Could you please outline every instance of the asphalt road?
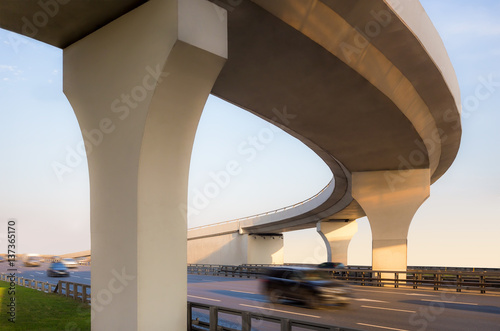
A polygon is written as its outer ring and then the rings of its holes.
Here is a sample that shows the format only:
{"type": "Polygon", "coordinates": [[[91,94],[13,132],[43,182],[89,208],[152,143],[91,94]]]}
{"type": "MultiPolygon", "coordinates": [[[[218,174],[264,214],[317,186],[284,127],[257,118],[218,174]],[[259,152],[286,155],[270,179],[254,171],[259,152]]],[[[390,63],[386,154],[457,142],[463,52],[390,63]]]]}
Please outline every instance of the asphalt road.
{"type": "MultiPolygon", "coordinates": [[[[29,279],[34,279],[40,281],[48,282],[52,284],[57,284],[59,280],[64,280],[66,281],[90,285],[90,266],[79,266],[76,268],[69,269],[70,273],[70,277],[47,277],[46,272],[50,264],[51,263],[45,262],[40,264],[42,265],[38,267],[25,267],[21,261],[16,261],[14,268],[18,270],[16,273],[18,277],[23,277],[29,279]]],[[[7,261],[0,263],[0,273],[9,273],[8,269],[10,268],[7,261]]]]}
{"type": "MultiPolygon", "coordinates": [[[[415,290],[411,288],[373,287],[353,286],[354,297],[348,308],[332,307],[320,309],[309,309],[297,303],[287,302],[280,304],[269,303],[266,297],[260,294],[258,280],[236,280],[231,278],[189,275],[188,288],[188,300],[242,310],[248,310],[268,315],[272,315],[325,324],[364,330],[454,330],[500,331],[500,295],[461,293],[449,291],[415,290]]],[[[267,325],[255,330],[271,330],[271,326],[267,325]]]]}
{"type": "MultiPolygon", "coordinates": [[[[196,302],[255,312],[262,314],[271,315],[363,330],[401,330],[472,331],[500,331],[500,294],[459,293],[452,291],[437,291],[422,289],[384,287],[380,288],[368,286],[353,286],[354,297],[348,308],[330,307],[319,309],[310,309],[298,303],[288,302],[277,304],[270,303],[264,295],[260,294],[258,280],[242,280],[238,278],[232,278],[192,275],[188,275],[188,301],[196,302]]],[[[39,267],[24,267],[21,262],[16,262],[18,276],[56,284],[59,279],[90,285],[90,266],[80,266],[70,271],[70,277],[57,278],[45,276],[49,263],[44,263],[39,267]]],[[[261,323],[256,320],[255,330],[279,330],[276,325],[261,323]]],[[[0,263],[0,272],[6,272],[9,267],[6,263],[0,263]]],[[[204,313],[199,311],[200,317],[204,313]]]]}

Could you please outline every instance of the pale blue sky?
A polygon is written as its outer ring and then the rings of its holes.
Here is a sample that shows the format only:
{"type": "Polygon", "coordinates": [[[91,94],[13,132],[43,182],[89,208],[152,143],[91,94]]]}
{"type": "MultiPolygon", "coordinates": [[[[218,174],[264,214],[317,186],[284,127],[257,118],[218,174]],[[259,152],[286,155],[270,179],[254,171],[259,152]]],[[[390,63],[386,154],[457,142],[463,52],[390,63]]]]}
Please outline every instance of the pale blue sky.
{"type": "MultiPolygon", "coordinates": [[[[0,29],[0,149],[2,157],[0,164],[0,225],[11,217],[18,219],[20,252],[60,253],[90,249],[88,175],[85,158],[77,160],[72,173],[66,174],[59,181],[52,168],[55,162],[63,162],[69,151],[74,150],[82,138],[74,115],[62,91],[62,51],[0,29]]],[[[241,164],[241,174],[231,177],[230,183],[200,208],[198,215],[191,215],[189,225],[194,226],[241,217],[282,207],[307,198],[320,190],[332,178],[329,170],[315,155],[295,140],[252,115],[211,97],[200,123],[194,150],[190,178],[190,201],[214,179],[209,174],[221,172],[231,160],[241,164]],[[264,138],[261,150],[249,151],[251,136],[264,138]]],[[[409,236],[408,261],[410,265],[440,265],[500,267],[500,216],[500,175],[498,171],[500,132],[500,86],[494,86],[490,96],[480,101],[477,109],[464,105],[462,146],[453,167],[431,188],[431,196],[419,210],[412,223],[409,236]]],[[[500,4],[496,1],[423,0],[421,1],[442,37],[458,76],[463,100],[474,95],[482,77],[500,83],[500,4]]],[[[325,257],[325,249],[314,229],[286,234],[285,260],[299,262],[322,261],[325,257]]],[[[371,236],[368,222],[365,218],[358,221],[359,229],[350,246],[349,260],[350,264],[371,264],[371,236]]],[[[5,231],[0,230],[0,252],[5,250],[5,231]]]]}

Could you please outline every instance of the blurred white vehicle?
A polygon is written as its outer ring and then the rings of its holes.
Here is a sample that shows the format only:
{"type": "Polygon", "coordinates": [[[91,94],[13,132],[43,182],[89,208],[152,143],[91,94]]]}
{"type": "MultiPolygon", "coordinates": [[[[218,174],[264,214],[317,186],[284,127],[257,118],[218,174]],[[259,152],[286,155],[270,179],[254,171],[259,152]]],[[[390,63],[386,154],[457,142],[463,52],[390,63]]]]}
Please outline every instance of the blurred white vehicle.
{"type": "Polygon", "coordinates": [[[61,261],[67,268],[76,268],[78,267],[78,263],[75,259],[71,258],[62,258],[61,261]]]}

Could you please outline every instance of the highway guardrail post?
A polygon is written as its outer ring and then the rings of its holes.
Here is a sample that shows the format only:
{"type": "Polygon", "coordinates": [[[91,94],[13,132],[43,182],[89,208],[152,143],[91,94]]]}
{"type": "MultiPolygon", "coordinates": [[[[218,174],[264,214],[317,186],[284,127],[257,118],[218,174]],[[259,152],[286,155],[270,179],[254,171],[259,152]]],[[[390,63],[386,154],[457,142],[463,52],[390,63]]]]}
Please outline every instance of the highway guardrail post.
{"type": "Polygon", "coordinates": [[[251,313],[249,312],[243,312],[242,315],[242,331],[251,331],[251,313]]]}
{"type": "Polygon", "coordinates": [[[290,320],[285,318],[281,320],[281,327],[280,331],[291,331],[291,327],[290,320]]]}
{"type": "Polygon", "coordinates": [[[187,302],[187,330],[192,330],[192,304],[191,302],[187,302]]]}
{"type": "Polygon", "coordinates": [[[218,323],[218,307],[212,306],[210,306],[209,315],[210,331],[217,331],[218,323]]]}
{"type": "Polygon", "coordinates": [[[437,291],[439,290],[439,284],[441,280],[441,274],[434,274],[435,281],[434,284],[434,290],[437,291]]]}

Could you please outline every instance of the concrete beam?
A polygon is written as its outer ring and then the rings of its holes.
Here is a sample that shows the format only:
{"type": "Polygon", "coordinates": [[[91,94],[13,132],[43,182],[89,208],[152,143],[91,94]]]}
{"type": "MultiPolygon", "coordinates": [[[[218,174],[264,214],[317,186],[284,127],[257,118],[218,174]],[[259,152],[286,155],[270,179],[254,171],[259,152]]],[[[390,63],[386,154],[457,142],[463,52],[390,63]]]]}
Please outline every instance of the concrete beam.
{"type": "Polygon", "coordinates": [[[253,264],[283,264],[284,260],[284,243],[282,234],[239,234],[238,232],[226,233],[215,236],[207,236],[188,239],[188,263],[197,264],[221,264],[230,265],[253,264]]]}
{"type": "Polygon", "coordinates": [[[370,223],[372,234],[372,269],[377,270],[406,271],[407,265],[407,237],[409,226],[414,215],[423,202],[430,196],[430,169],[415,169],[415,170],[358,172],[352,173],[353,186],[352,190],[353,196],[362,207],[366,214],[370,223]]]}
{"type": "Polygon", "coordinates": [[[179,212],[179,206],[187,205],[188,170],[193,142],[199,119],[207,98],[227,56],[226,12],[203,0],[150,1],[64,49],[64,91],[73,107],[83,134],[89,164],[91,203],[92,290],[92,330],[186,330],[187,277],[186,272],[186,213],[179,212]],[[157,286],[159,275],[167,275],[161,286],[157,286]]]}

